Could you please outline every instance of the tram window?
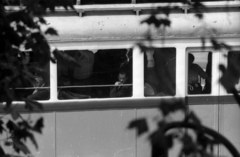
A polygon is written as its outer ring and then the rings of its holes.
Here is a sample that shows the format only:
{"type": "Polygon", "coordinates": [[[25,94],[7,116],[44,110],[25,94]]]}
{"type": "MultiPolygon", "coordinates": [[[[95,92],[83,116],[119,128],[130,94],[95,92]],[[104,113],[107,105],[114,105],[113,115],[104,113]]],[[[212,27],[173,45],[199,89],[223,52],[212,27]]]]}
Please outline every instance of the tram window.
{"type": "Polygon", "coordinates": [[[210,94],[211,92],[211,82],[212,68],[211,70],[212,64],[212,52],[190,52],[188,55],[188,94],[210,94]]]}
{"type": "Polygon", "coordinates": [[[26,97],[29,99],[34,100],[49,100],[50,98],[50,66],[49,62],[43,66],[40,65],[39,60],[41,60],[39,57],[30,52],[30,60],[28,64],[28,67],[31,68],[31,71],[34,76],[34,78],[31,84],[31,87],[27,89],[32,93],[26,97]]]}
{"type": "MultiPolygon", "coordinates": [[[[239,81],[240,76],[238,68],[239,68],[240,58],[240,51],[229,51],[228,54],[228,70],[230,70],[231,71],[234,78],[232,80],[234,84],[237,91],[240,92],[240,79],[239,81]]],[[[230,91],[226,91],[229,93],[230,93],[230,91]]]]}
{"type": "MultiPolygon", "coordinates": [[[[14,100],[18,101],[22,101],[24,97],[33,100],[49,100],[50,96],[49,84],[50,86],[49,64],[45,64],[44,66],[40,66],[39,59],[40,58],[33,53],[34,52],[28,51],[16,51],[16,53],[11,55],[11,56],[7,55],[6,58],[7,63],[8,67],[14,71],[17,70],[22,72],[24,76],[20,76],[18,80],[13,83],[14,88],[15,86],[14,96],[14,100]]],[[[16,71],[15,74],[19,73],[16,71]]]]}
{"type": "Polygon", "coordinates": [[[61,61],[58,61],[57,67],[58,75],[58,99],[62,100],[65,99],[75,99],[98,98],[121,97],[128,97],[132,96],[132,50],[122,49],[107,49],[103,50],[67,50],[62,52],[67,54],[75,58],[80,65],[80,67],[74,66],[68,66],[64,65],[61,61]]]}
{"type": "Polygon", "coordinates": [[[153,96],[171,96],[175,95],[176,91],[176,49],[174,48],[153,48],[155,49],[150,49],[145,51],[144,56],[144,94],[146,97],[153,96]]]}

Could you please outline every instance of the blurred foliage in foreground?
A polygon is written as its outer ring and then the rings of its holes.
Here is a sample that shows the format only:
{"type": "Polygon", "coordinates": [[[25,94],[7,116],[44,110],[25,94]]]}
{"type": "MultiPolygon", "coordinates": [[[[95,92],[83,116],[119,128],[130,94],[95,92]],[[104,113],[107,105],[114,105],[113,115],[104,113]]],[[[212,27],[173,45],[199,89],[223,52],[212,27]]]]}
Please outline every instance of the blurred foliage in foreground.
{"type": "MultiPolygon", "coordinates": [[[[191,111],[185,103],[184,99],[180,100],[172,98],[174,99],[162,101],[159,105],[159,114],[161,118],[156,121],[157,126],[157,130],[150,132],[149,127],[148,129],[147,119],[143,118],[131,121],[128,127],[130,129],[136,129],[138,137],[143,134],[148,133],[148,139],[151,145],[152,152],[151,157],[168,157],[168,152],[174,145],[175,141],[181,144],[181,148],[179,153],[179,157],[214,157],[218,155],[214,153],[214,149],[221,145],[225,146],[234,157],[240,157],[240,155],[237,149],[226,138],[216,131],[213,130],[202,125],[201,120],[191,111]],[[185,116],[182,120],[174,121],[168,121],[172,114],[180,112],[185,116]]],[[[231,57],[227,56],[232,65],[228,65],[228,68],[223,65],[219,65],[219,69],[223,74],[219,81],[228,92],[233,94],[238,104],[240,105],[240,99],[238,92],[235,88],[235,85],[238,81],[240,77],[240,60],[239,56],[231,57]]],[[[156,26],[154,27],[160,31],[164,31],[166,27],[171,27],[171,20],[169,19],[169,15],[171,12],[171,8],[176,8],[177,10],[178,6],[172,6],[170,7],[160,7],[152,11],[152,15],[148,18],[141,22],[145,24],[156,26]],[[156,16],[160,13],[166,15],[162,17],[156,16]]],[[[224,49],[231,50],[231,46],[221,42],[218,42],[215,37],[207,37],[203,36],[199,39],[202,41],[202,47],[204,50],[206,40],[210,40],[212,46],[215,50],[219,50],[224,49]]],[[[200,21],[204,18],[203,14],[200,10],[208,8],[199,1],[192,2],[188,1],[184,1],[183,4],[186,4],[196,12],[196,16],[200,21]]],[[[140,47],[145,53],[147,49],[152,48],[141,43],[138,43],[140,47]]],[[[146,34],[146,38],[151,45],[152,38],[150,34],[146,34]]]]}
{"type": "Polygon", "coordinates": [[[44,35],[58,35],[57,31],[53,28],[48,28],[44,33],[41,29],[41,25],[47,25],[47,23],[43,17],[47,10],[55,11],[54,10],[56,6],[62,6],[67,9],[73,9],[73,0],[24,0],[20,1],[8,0],[1,0],[0,3],[0,76],[0,106],[1,110],[0,125],[1,142],[0,145],[0,157],[20,156],[24,155],[30,157],[31,153],[26,143],[27,140],[30,140],[37,150],[38,146],[34,133],[41,133],[44,126],[42,116],[34,122],[28,115],[26,119],[17,109],[17,106],[12,104],[12,101],[17,99],[25,102],[26,113],[34,111],[43,111],[43,107],[42,104],[22,97],[19,92],[17,95],[15,92],[15,88],[20,87],[25,87],[31,84],[35,80],[34,72],[47,73],[44,67],[46,67],[50,60],[55,63],[55,60],[59,58],[64,58],[67,63],[75,63],[73,58],[64,55],[57,50],[53,50],[52,54],[49,44],[44,35]],[[38,65],[25,65],[29,60],[29,53],[25,53],[24,50],[31,51],[38,60],[38,65]],[[14,7],[5,7],[16,3],[22,2],[22,9],[18,10],[14,10],[14,7]],[[13,153],[9,154],[6,152],[7,148],[13,148],[13,153]]]}

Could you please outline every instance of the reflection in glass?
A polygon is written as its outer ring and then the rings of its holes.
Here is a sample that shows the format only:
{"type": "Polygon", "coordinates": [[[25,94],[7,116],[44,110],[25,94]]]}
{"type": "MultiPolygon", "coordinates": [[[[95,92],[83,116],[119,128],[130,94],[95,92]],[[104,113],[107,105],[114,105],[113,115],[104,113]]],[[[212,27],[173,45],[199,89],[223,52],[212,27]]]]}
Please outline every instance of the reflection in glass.
{"type": "Polygon", "coordinates": [[[109,50],[67,50],[62,53],[66,53],[76,59],[76,60],[80,65],[79,67],[70,65],[66,65],[63,61],[59,60],[57,65],[58,77],[58,99],[75,99],[98,98],[121,97],[132,96],[131,90],[130,94],[124,95],[114,95],[111,89],[116,88],[115,92],[131,87],[132,73],[132,54],[131,50],[123,49],[111,49],[109,50]],[[119,84],[115,83],[119,80],[119,84]]]}
{"type": "Polygon", "coordinates": [[[171,96],[175,95],[176,91],[176,49],[174,48],[156,48],[152,49],[148,49],[144,54],[144,95],[147,96],[171,96]]]}

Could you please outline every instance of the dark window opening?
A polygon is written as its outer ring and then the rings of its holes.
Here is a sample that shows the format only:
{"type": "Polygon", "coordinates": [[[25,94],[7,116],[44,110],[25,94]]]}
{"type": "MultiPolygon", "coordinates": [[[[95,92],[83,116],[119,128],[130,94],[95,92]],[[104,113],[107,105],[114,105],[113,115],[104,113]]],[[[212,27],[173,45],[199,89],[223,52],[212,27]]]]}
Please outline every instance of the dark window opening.
{"type": "Polygon", "coordinates": [[[188,55],[188,94],[210,94],[211,92],[211,88],[212,66],[212,52],[195,52],[191,53],[191,51],[188,55]]]}
{"type": "Polygon", "coordinates": [[[224,80],[228,83],[226,84],[227,90],[227,92],[230,93],[232,92],[232,88],[235,88],[239,93],[240,91],[240,75],[239,71],[240,63],[240,51],[229,51],[228,55],[228,59],[227,74],[228,74],[226,78],[228,80],[224,80]]]}
{"type": "Polygon", "coordinates": [[[174,96],[176,93],[176,49],[174,48],[153,48],[155,49],[150,49],[145,51],[144,56],[144,94],[146,97],[151,96],[174,96]]]}
{"type": "MultiPolygon", "coordinates": [[[[25,98],[27,98],[33,100],[49,100],[50,96],[50,88],[49,90],[50,85],[49,64],[50,63],[45,63],[45,64],[38,62],[41,61],[45,60],[31,51],[19,51],[17,50],[13,53],[8,53],[12,55],[6,55],[6,57],[5,64],[2,65],[6,66],[1,70],[3,76],[7,76],[11,78],[14,78],[14,80],[10,85],[9,90],[13,95],[13,100],[20,101],[21,101],[25,98]]],[[[4,101],[4,97],[7,97],[3,95],[0,99],[4,101]]]]}
{"type": "Polygon", "coordinates": [[[108,50],[68,50],[63,52],[75,58],[80,65],[79,67],[75,66],[65,65],[62,61],[58,61],[57,67],[58,73],[58,99],[74,99],[97,98],[122,97],[128,97],[132,96],[132,50],[122,49],[112,49],[108,50]]]}

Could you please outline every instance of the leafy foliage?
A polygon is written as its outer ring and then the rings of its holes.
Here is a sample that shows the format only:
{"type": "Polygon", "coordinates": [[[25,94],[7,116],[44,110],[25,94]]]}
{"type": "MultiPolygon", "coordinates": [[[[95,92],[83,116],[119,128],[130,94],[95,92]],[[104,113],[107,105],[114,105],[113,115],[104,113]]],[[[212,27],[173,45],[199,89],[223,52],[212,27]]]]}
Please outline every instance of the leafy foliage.
{"type": "Polygon", "coordinates": [[[133,121],[129,124],[128,128],[130,129],[135,128],[137,128],[137,132],[138,136],[148,131],[148,128],[146,119],[140,119],[133,121]]]}
{"type": "MultiPolygon", "coordinates": [[[[160,108],[164,108],[165,112],[163,118],[158,121],[158,129],[155,131],[149,134],[149,140],[151,145],[152,151],[152,157],[167,156],[167,152],[173,147],[174,140],[179,141],[182,145],[180,152],[179,157],[189,156],[193,156],[206,157],[206,156],[213,157],[214,155],[214,147],[217,147],[219,145],[224,145],[231,153],[235,157],[239,157],[240,155],[238,151],[227,139],[217,132],[213,130],[202,125],[200,121],[197,117],[193,112],[185,112],[185,116],[184,120],[177,122],[170,122],[167,120],[172,112],[168,112],[174,110],[175,112],[182,111],[183,108],[174,108],[174,106],[168,105],[166,103],[162,103],[158,106],[165,106],[160,108]],[[186,129],[192,132],[192,134],[185,130],[186,129]]],[[[138,133],[138,136],[148,132],[147,127],[141,127],[143,126],[147,126],[146,120],[142,118],[142,119],[133,120],[130,124],[129,129],[136,129],[138,133]]]]}
{"type": "MultiPolygon", "coordinates": [[[[180,152],[179,157],[193,156],[202,157],[214,157],[214,148],[220,145],[224,145],[234,157],[239,157],[240,155],[237,149],[224,137],[216,131],[213,130],[202,125],[201,121],[195,114],[195,113],[189,110],[184,100],[173,99],[169,100],[163,100],[158,106],[160,113],[164,117],[158,121],[157,120],[158,127],[156,131],[152,132],[149,131],[147,126],[148,126],[146,119],[143,118],[131,121],[128,129],[136,129],[138,136],[149,133],[148,139],[151,145],[152,152],[151,157],[163,157],[168,156],[168,151],[174,146],[174,141],[178,141],[182,146],[180,152]],[[169,117],[179,111],[185,114],[184,120],[174,121],[169,121],[169,117]]],[[[240,106],[240,98],[237,91],[235,88],[236,81],[237,83],[240,78],[240,65],[239,58],[232,56],[234,57],[230,57],[231,61],[231,65],[227,67],[220,65],[219,68],[223,74],[219,81],[225,88],[229,92],[234,94],[234,96],[240,106]]],[[[171,22],[168,18],[172,8],[179,8],[177,7],[171,6],[167,7],[160,7],[153,11],[153,14],[146,19],[141,22],[150,26],[152,25],[161,31],[166,31],[162,28],[171,27],[171,22]],[[163,13],[165,16],[160,18],[156,15],[159,13],[163,13]]],[[[203,9],[207,10],[207,7],[202,4],[201,1],[183,1],[183,4],[192,9],[196,12],[195,15],[201,21],[204,17],[201,11],[203,9]]],[[[231,46],[230,46],[225,43],[217,41],[214,37],[209,37],[209,39],[206,37],[202,37],[201,40],[203,49],[205,48],[205,44],[206,40],[209,40],[215,50],[220,50],[224,49],[231,50],[231,46]]],[[[138,43],[139,47],[145,52],[145,50],[150,48],[141,43],[138,43]]],[[[150,42],[152,41],[151,35],[149,33],[146,40],[150,42]]]]}
{"type": "MultiPolygon", "coordinates": [[[[31,113],[33,111],[43,111],[43,106],[39,103],[23,97],[20,93],[16,94],[16,88],[21,87],[32,86],[32,82],[35,81],[34,72],[48,73],[42,68],[47,65],[50,61],[55,62],[56,58],[58,59],[60,55],[55,56],[51,54],[51,50],[47,40],[46,40],[45,35],[58,35],[57,31],[53,28],[48,28],[44,33],[41,29],[41,25],[47,25],[47,23],[43,16],[45,15],[47,10],[55,11],[55,7],[62,6],[66,9],[73,8],[73,0],[25,0],[21,1],[23,7],[18,11],[12,11],[8,5],[16,4],[21,5],[9,0],[2,0],[0,3],[0,75],[0,104],[3,108],[6,114],[0,118],[0,132],[1,136],[8,135],[0,143],[0,157],[15,156],[12,154],[8,154],[4,152],[3,145],[9,147],[13,147],[15,153],[28,155],[32,154],[26,144],[26,140],[29,139],[37,150],[38,146],[34,133],[41,133],[44,126],[43,122],[44,122],[43,118],[39,118],[35,123],[28,119],[24,119],[16,106],[11,103],[17,99],[25,102],[25,109],[31,113]],[[26,65],[29,61],[29,54],[34,54],[38,61],[38,66],[35,64],[26,65]],[[11,115],[11,119],[6,121],[6,115],[11,115]],[[30,52],[23,52],[28,51],[30,52]]],[[[63,56],[61,59],[67,58],[65,62],[70,64],[74,63],[74,59],[68,56],[63,56]]]]}

